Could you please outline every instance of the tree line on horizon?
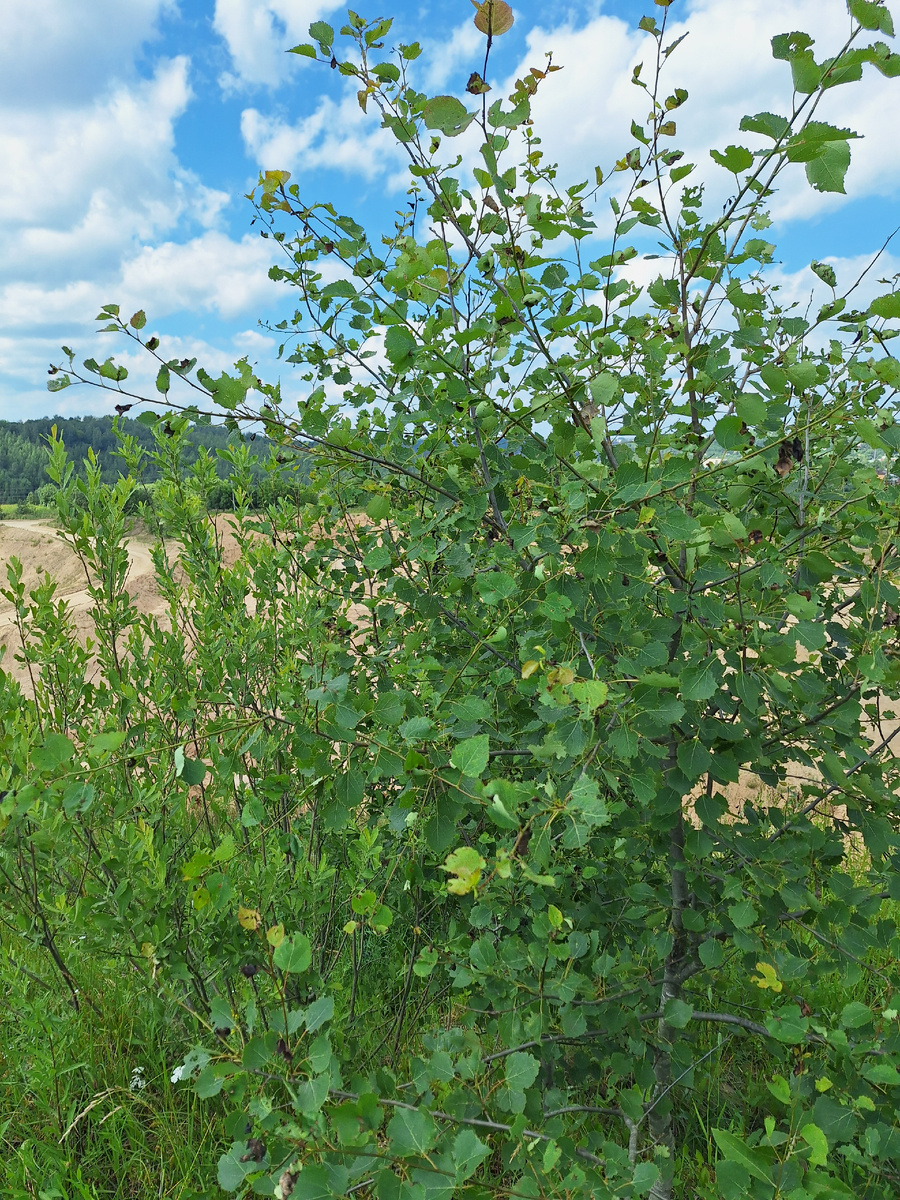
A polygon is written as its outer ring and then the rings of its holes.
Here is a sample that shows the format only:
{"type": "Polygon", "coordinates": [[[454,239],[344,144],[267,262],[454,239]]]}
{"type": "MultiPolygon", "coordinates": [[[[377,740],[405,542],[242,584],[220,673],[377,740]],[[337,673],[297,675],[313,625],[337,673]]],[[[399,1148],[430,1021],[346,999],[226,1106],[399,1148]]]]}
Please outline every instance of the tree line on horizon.
{"type": "MultiPolygon", "coordinates": [[[[146,487],[158,481],[163,471],[154,455],[156,445],[151,428],[137,419],[113,415],[66,417],[55,415],[16,421],[0,420],[0,504],[39,504],[48,501],[48,494],[54,490],[46,472],[48,439],[54,426],[69,451],[77,475],[83,478],[90,451],[99,459],[101,482],[111,484],[130,473],[122,454],[118,434],[134,438],[144,452],[140,481],[146,487]]],[[[189,430],[184,441],[182,465],[186,473],[203,453],[215,460],[216,472],[222,486],[213,490],[208,502],[215,508],[231,508],[232,500],[228,479],[232,473],[231,464],[216,453],[238,441],[255,441],[258,460],[252,467],[253,482],[264,492],[274,491],[265,463],[273,446],[263,434],[244,434],[228,430],[224,424],[197,424],[189,430]]],[[[307,463],[293,460],[290,464],[280,464],[276,473],[280,483],[274,490],[287,491],[307,483],[309,472],[307,463]]]]}

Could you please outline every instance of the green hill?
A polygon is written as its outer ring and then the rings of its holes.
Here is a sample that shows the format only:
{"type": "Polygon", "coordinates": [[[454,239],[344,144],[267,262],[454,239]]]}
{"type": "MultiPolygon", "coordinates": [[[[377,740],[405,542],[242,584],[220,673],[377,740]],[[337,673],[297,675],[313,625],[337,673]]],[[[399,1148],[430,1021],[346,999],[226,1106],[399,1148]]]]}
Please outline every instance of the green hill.
{"type": "MultiPolygon", "coordinates": [[[[78,473],[83,474],[88,451],[92,450],[99,460],[103,482],[114,482],[119,476],[128,474],[128,468],[118,453],[119,443],[114,430],[112,416],[54,417],[16,421],[0,421],[0,504],[35,502],[39,489],[48,482],[45,469],[47,440],[54,424],[62,437],[78,473]]],[[[184,461],[187,468],[196,460],[198,448],[204,447],[213,452],[237,441],[242,435],[227,430],[223,425],[195,425],[186,435],[190,448],[184,461]]],[[[155,448],[153,434],[147,426],[134,419],[119,418],[119,426],[124,433],[131,435],[149,451],[155,448]]],[[[268,456],[270,442],[260,434],[255,440],[260,461],[255,474],[260,483],[265,476],[264,463],[268,456]]],[[[149,485],[159,477],[159,468],[148,457],[141,480],[149,485]]],[[[231,470],[229,464],[219,459],[217,466],[219,477],[226,480],[231,470]]],[[[309,474],[302,463],[298,474],[304,482],[309,474]]]]}

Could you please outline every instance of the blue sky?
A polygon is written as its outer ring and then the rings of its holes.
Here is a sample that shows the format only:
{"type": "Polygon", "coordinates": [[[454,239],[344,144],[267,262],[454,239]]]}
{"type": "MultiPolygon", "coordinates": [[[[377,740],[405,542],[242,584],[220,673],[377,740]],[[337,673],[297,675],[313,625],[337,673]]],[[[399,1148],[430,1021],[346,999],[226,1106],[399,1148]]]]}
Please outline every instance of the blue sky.
{"type": "MultiPolygon", "coordinates": [[[[357,106],[354,90],[335,73],[285,52],[317,18],[341,24],[345,8],[323,0],[54,0],[0,7],[0,418],[111,411],[113,399],[83,388],[48,395],[45,370],[63,342],[100,359],[124,349],[115,338],[96,335],[93,318],[100,304],[117,301],[129,312],[140,306],[173,354],[189,354],[216,372],[246,354],[266,378],[281,377],[289,395],[292,369],[274,360],[275,343],[257,324],[293,311],[293,297],[266,277],[274,249],[251,229],[252,210],[244,197],[263,168],[289,168],[308,201],[328,199],[378,232],[404,203],[403,166],[388,137],[357,106]]],[[[574,182],[628,150],[630,117],[643,119],[646,103],[629,82],[634,63],[649,55],[649,42],[636,26],[644,12],[661,13],[649,0],[578,0],[556,4],[515,3],[515,28],[496,43],[489,80],[500,94],[523,68],[542,65],[547,50],[564,70],[549,78],[536,103],[538,128],[565,181],[574,182]]],[[[801,28],[816,36],[819,57],[838,47],[849,27],[844,0],[676,0],[668,14],[673,33],[690,32],[669,63],[668,83],[687,87],[692,98],[679,115],[678,142],[705,171],[713,203],[725,184],[709,165],[708,148],[738,141],[738,121],[743,113],[789,108],[790,86],[786,65],[772,61],[768,41],[774,33],[801,28]]],[[[813,284],[809,260],[827,257],[848,281],[896,225],[900,170],[899,83],[873,73],[863,84],[829,93],[827,117],[866,136],[855,144],[846,198],[813,194],[798,171],[774,200],[775,232],[784,294],[802,300],[813,284]]],[[[398,0],[378,11],[357,2],[363,16],[394,15],[390,43],[421,41],[417,85],[431,93],[460,93],[484,53],[470,0],[398,0]]],[[[874,277],[900,271],[900,246],[882,260],[874,277]]],[[[137,357],[123,355],[136,380],[150,382],[137,357]]]]}

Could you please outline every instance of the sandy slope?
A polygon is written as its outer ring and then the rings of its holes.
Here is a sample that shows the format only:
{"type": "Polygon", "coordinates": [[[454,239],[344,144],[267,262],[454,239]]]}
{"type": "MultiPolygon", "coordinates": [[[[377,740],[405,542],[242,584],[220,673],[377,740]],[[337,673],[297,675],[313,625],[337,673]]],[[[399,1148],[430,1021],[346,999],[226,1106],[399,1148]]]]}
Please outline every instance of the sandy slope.
{"type": "MultiPolygon", "coordinates": [[[[82,640],[90,635],[92,627],[89,611],[91,600],[85,588],[85,573],[76,554],[62,539],[50,521],[23,519],[0,521],[0,586],[8,588],[6,567],[13,556],[21,560],[26,594],[41,581],[45,571],[57,582],[56,598],[65,600],[71,611],[76,629],[82,640]]],[[[146,613],[160,612],[164,609],[156,587],[148,543],[133,538],[128,545],[130,562],[127,589],[139,611],[146,613]]],[[[6,648],[0,663],[4,670],[20,681],[25,689],[29,691],[27,671],[14,659],[21,647],[13,607],[6,597],[0,597],[0,648],[6,648]]]]}

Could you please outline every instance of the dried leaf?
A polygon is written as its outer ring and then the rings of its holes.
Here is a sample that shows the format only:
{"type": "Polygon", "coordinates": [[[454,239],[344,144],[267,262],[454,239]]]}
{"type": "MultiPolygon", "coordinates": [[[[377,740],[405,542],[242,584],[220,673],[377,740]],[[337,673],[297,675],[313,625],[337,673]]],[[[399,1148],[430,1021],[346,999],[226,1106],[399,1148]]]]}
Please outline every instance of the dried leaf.
{"type": "Polygon", "coordinates": [[[477,11],[474,20],[476,27],[480,32],[493,37],[508,32],[514,22],[514,16],[512,8],[503,0],[483,0],[482,4],[476,0],[471,0],[477,11]]]}

